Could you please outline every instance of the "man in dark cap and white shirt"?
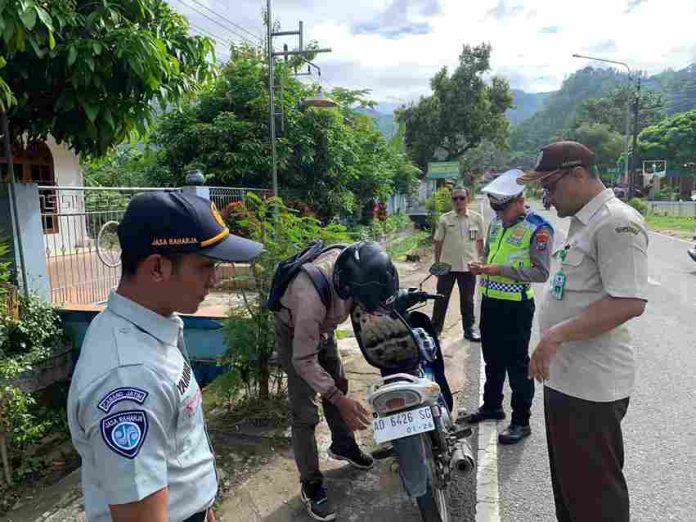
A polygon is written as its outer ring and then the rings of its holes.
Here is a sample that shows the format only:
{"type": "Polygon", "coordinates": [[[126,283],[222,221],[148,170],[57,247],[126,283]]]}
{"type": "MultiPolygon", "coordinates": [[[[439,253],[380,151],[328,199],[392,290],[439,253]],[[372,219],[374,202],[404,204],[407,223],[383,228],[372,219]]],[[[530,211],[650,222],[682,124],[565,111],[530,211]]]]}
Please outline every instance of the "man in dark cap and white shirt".
{"type": "Polygon", "coordinates": [[[559,521],[628,522],[630,518],[628,489],[623,473],[624,455],[621,422],[627,410],[635,376],[635,356],[626,322],[643,314],[647,299],[648,259],[648,236],[641,214],[615,197],[611,189],[604,186],[595,169],[593,152],[580,143],[565,141],[551,144],[542,149],[534,170],[518,179],[521,184],[539,182],[560,217],[571,217],[567,240],[555,252],[550,286],[543,302],[540,315],[541,339],[532,356],[529,375],[544,383],[544,396],[548,449],[557,517],[559,521]]]}
{"type": "Polygon", "coordinates": [[[197,196],[173,192],[156,191],[136,196],[130,202],[118,229],[122,253],[122,278],[116,291],[111,293],[105,310],[93,320],[87,332],[73,377],[68,399],[67,413],[73,442],[82,459],[82,481],[86,514],[89,522],[215,522],[212,506],[217,492],[217,477],[213,453],[205,428],[200,390],[190,366],[183,336],[183,324],[177,313],[194,313],[216,282],[216,265],[219,261],[239,262],[252,260],[262,251],[261,244],[231,235],[222,218],[211,202],[197,196]]]}

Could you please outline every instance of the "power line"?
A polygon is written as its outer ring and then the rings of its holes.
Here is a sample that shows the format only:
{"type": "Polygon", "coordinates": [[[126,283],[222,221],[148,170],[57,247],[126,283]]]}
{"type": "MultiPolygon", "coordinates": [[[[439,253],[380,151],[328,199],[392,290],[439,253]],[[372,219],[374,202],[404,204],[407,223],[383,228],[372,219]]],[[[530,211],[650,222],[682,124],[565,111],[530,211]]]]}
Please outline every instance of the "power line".
{"type": "Polygon", "coordinates": [[[207,11],[213,14],[219,18],[227,22],[233,26],[237,28],[260,41],[264,41],[261,37],[245,28],[219,13],[215,12],[205,5],[198,0],[190,0],[207,11]]]}
{"type": "Polygon", "coordinates": [[[194,29],[199,32],[200,35],[205,36],[212,38],[218,42],[231,46],[234,42],[225,38],[219,36],[211,32],[210,31],[190,22],[190,26],[194,29]]]}
{"type": "Polygon", "coordinates": [[[252,42],[249,38],[235,31],[229,27],[225,25],[198,9],[182,0],[177,1],[195,12],[209,21],[217,25],[226,31],[228,31],[241,39],[250,43],[254,44],[257,42],[252,42]]]}

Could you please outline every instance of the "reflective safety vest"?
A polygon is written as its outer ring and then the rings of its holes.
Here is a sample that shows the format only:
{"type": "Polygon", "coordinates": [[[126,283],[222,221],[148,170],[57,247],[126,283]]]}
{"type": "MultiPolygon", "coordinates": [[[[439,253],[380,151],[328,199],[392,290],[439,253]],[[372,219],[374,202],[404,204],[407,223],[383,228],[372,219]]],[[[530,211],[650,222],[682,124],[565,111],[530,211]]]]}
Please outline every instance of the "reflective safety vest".
{"type": "MultiPolygon", "coordinates": [[[[528,268],[532,267],[530,252],[531,244],[535,231],[546,222],[535,214],[531,213],[511,227],[505,228],[501,220],[495,219],[490,225],[487,238],[488,244],[488,251],[487,264],[493,264],[503,266],[513,266],[519,268],[528,268]]],[[[496,299],[515,301],[520,301],[532,299],[534,294],[530,283],[524,283],[506,277],[483,275],[480,279],[481,292],[483,296],[496,299]]]]}

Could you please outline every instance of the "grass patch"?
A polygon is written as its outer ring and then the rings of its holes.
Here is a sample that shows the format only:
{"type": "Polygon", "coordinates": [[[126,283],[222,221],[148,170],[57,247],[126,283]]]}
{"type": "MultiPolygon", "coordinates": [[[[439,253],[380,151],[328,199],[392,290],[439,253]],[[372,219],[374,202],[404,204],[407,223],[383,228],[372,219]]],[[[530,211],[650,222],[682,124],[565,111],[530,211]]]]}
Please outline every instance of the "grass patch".
{"type": "Polygon", "coordinates": [[[355,337],[352,331],[352,330],[337,329],[335,333],[338,340],[342,339],[355,337]]]}
{"type": "Polygon", "coordinates": [[[388,248],[388,252],[392,259],[398,261],[404,261],[407,256],[418,252],[430,248],[430,232],[418,230],[411,234],[397,239],[388,248]]]}
{"type": "Polygon", "coordinates": [[[693,237],[696,226],[696,220],[692,217],[678,217],[670,216],[648,215],[645,219],[647,225],[650,229],[673,234],[690,240],[693,237]]]}

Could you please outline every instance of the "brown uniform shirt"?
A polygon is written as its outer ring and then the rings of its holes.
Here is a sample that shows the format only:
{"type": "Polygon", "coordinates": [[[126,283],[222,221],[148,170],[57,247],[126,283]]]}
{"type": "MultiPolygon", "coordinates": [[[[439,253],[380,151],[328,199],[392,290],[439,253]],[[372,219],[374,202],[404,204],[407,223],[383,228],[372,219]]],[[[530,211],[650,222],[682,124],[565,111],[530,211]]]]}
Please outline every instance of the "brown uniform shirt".
{"type": "MultiPolygon", "coordinates": [[[[328,309],[324,306],[314,285],[308,275],[301,271],[288,287],[280,302],[283,307],[277,314],[279,319],[293,329],[292,353],[292,362],[296,371],[315,391],[334,404],[344,395],[337,387],[333,378],[319,365],[318,356],[322,339],[333,336],[337,327],[348,319],[353,304],[351,299],[345,300],[339,297],[332,284],[331,289],[331,302],[328,309]]],[[[319,256],[313,263],[332,281],[333,268],[340,251],[336,249],[319,256]]]]}

